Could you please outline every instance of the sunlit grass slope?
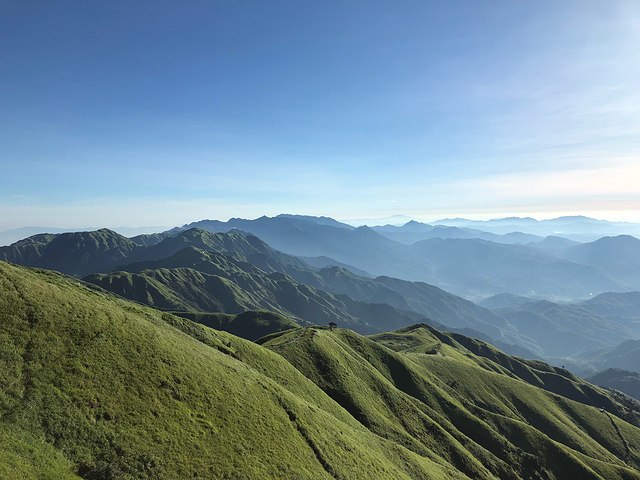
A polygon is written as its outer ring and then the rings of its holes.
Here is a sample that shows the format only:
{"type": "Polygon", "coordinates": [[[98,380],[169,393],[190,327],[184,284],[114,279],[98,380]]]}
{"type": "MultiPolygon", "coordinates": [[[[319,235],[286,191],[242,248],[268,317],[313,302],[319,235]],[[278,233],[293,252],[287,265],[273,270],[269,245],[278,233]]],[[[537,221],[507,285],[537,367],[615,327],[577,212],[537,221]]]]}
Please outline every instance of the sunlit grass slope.
{"type": "Polygon", "coordinates": [[[466,478],[442,457],[425,449],[420,452],[394,441],[394,434],[374,434],[283,358],[269,350],[231,335],[103,293],[61,275],[0,263],[0,477],[14,479],[175,479],[198,478],[295,479],[362,479],[466,478]]]}
{"type": "Polygon", "coordinates": [[[637,414],[603,390],[592,386],[561,369],[555,369],[541,362],[527,362],[504,354],[484,343],[458,335],[442,334],[423,324],[367,339],[348,330],[300,329],[272,335],[258,342],[281,354],[371,431],[390,439],[421,455],[438,455],[469,476],[475,478],[510,478],[599,479],[640,478],[640,429],[637,414]],[[553,393],[562,391],[575,400],[553,393]]]}

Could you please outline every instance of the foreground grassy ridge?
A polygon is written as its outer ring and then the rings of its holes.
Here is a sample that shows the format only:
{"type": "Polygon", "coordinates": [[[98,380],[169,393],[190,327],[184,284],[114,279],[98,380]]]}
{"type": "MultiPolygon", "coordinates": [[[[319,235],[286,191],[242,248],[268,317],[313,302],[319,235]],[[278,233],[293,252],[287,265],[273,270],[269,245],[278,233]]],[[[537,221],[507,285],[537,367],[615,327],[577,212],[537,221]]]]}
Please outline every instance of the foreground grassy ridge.
{"type": "MultiPolygon", "coordinates": [[[[545,383],[557,389],[553,376],[560,386],[567,382],[586,397],[602,401],[624,413],[627,409],[604,391],[588,385],[567,373],[568,377],[555,372],[553,368],[539,362],[513,367],[520,362],[511,356],[512,365],[476,355],[449,336],[425,327],[371,337],[379,343],[345,330],[302,329],[273,335],[259,342],[284,356],[368,428],[422,455],[436,453],[472,478],[523,478],[588,479],[640,478],[640,428],[596,407],[575,401],[544,389],[545,383]],[[525,371],[538,378],[539,387],[524,381],[525,371]],[[397,352],[385,347],[383,343],[407,352],[397,352]]],[[[631,422],[635,417],[626,411],[631,422]]]]}
{"type": "Polygon", "coordinates": [[[18,267],[0,262],[0,474],[2,478],[100,479],[269,478],[313,479],[350,478],[466,478],[437,454],[422,456],[399,444],[372,433],[282,357],[259,346],[227,334],[96,291],[60,275],[18,267]]]}

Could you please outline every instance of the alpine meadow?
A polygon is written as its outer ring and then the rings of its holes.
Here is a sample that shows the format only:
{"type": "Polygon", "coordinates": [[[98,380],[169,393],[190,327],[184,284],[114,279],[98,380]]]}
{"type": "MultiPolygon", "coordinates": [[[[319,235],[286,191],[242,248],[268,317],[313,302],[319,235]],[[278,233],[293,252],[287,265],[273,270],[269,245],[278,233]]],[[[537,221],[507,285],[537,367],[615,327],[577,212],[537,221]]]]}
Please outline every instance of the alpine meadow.
{"type": "Polygon", "coordinates": [[[640,97],[640,4],[623,2],[425,0],[321,2],[232,0],[89,2],[0,2],[0,283],[0,480],[640,480],[640,97]]]}

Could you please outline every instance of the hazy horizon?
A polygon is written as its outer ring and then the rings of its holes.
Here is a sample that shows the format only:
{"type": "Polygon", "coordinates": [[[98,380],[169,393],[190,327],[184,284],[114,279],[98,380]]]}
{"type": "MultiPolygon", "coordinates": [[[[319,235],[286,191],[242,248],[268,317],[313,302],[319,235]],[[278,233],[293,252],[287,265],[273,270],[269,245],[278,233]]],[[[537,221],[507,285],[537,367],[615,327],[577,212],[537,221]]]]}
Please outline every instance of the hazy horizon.
{"type": "Polygon", "coordinates": [[[640,72],[640,4],[629,2],[369,2],[179,2],[162,0],[157,2],[96,3],[58,2],[33,6],[24,2],[4,2],[0,8],[0,86],[3,91],[0,140],[0,232],[28,226],[68,228],[179,225],[203,219],[254,218],[289,212],[348,220],[384,218],[399,214],[425,222],[448,218],[490,219],[517,216],[543,219],[576,214],[613,221],[640,222],[640,104],[637,83],[640,72]]]}

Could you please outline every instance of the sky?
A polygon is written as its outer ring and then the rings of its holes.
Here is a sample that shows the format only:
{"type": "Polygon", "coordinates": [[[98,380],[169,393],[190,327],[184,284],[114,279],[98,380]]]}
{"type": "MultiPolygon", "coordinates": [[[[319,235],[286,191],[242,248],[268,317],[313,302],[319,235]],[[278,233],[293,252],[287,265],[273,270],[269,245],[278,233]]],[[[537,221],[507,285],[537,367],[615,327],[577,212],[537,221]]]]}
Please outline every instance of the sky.
{"type": "Polygon", "coordinates": [[[360,1],[306,0],[116,1],[105,2],[0,0],[0,231],[35,225],[61,228],[175,226],[203,219],[253,218],[288,213],[328,216],[343,220],[403,215],[425,221],[451,217],[485,219],[512,216],[551,218],[563,215],[585,215],[613,220],[640,221],[640,3],[628,1],[360,1]]]}

